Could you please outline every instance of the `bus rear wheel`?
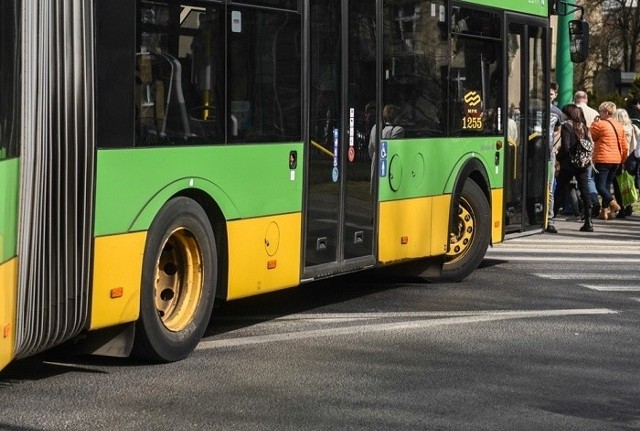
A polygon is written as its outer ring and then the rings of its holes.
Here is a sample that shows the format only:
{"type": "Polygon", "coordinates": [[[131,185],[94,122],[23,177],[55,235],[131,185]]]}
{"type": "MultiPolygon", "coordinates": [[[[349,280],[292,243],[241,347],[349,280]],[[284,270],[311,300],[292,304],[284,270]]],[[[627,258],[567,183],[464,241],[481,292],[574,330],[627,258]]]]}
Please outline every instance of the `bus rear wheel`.
{"type": "Polygon", "coordinates": [[[186,197],[178,197],[166,203],[161,209],[150,227],[144,252],[140,310],[140,316],[136,324],[136,333],[133,353],[138,358],[160,362],[171,362],[185,358],[193,351],[207,328],[215,297],[217,270],[217,253],[214,234],[207,215],[198,203],[186,197]]]}
{"type": "Polygon", "coordinates": [[[441,275],[439,279],[443,281],[459,281],[465,278],[478,267],[486,253],[490,238],[490,207],[483,191],[473,180],[466,180],[462,192],[458,199],[458,206],[454,211],[451,230],[449,234],[449,249],[446,255],[441,275]]]}

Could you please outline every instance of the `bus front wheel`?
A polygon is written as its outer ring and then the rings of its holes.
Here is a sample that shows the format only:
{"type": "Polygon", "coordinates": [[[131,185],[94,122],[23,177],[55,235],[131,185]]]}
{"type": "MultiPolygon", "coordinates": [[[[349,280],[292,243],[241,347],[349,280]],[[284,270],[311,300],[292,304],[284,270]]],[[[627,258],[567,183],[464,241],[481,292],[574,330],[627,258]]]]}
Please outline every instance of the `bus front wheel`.
{"type": "Polygon", "coordinates": [[[490,206],[482,189],[473,181],[469,179],[465,182],[461,194],[458,198],[458,204],[454,211],[449,238],[449,249],[446,255],[440,278],[441,281],[459,281],[465,278],[478,267],[485,255],[490,239],[490,206]]]}
{"type": "Polygon", "coordinates": [[[136,325],[136,331],[133,354],[138,358],[160,362],[171,362],[185,358],[193,351],[206,330],[214,303],[217,273],[217,261],[215,237],[206,213],[198,203],[186,197],[178,197],[166,203],[160,210],[150,227],[144,252],[140,309],[140,315],[136,325]]]}

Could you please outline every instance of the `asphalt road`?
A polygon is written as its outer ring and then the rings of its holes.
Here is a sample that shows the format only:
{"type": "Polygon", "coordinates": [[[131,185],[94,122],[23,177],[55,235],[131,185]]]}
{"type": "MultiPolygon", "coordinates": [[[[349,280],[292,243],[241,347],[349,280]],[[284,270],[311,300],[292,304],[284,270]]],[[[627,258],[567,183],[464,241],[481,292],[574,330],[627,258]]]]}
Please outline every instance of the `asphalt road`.
{"type": "Polygon", "coordinates": [[[625,220],[596,221],[596,233],[581,233],[577,222],[557,222],[560,233],[515,238],[491,249],[481,268],[461,284],[431,284],[414,279],[367,273],[309,284],[297,289],[229,303],[216,310],[207,334],[197,350],[186,360],[173,364],[151,365],[116,359],[71,356],[64,348],[13,364],[0,375],[0,430],[495,430],[609,430],[640,429],[640,216],[625,220]]]}

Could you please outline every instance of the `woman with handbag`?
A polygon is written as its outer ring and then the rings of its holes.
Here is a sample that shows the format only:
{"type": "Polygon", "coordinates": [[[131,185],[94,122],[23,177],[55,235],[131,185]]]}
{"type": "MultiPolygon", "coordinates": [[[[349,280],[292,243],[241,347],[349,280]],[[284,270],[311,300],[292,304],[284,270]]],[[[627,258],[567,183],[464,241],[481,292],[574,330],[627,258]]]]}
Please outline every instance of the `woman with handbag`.
{"type": "Polygon", "coordinates": [[[593,232],[592,215],[592,205],[591,196],[589,192],[588,177],[589,173],[588,168],[591,163],[590,156],[587,160],[578,161],[576,155],[583,144],[583,141],[590,146],[591,145],[586,124],[583,120],[584,117],[580,108],[574,104],[567,104],[562,109],[565,119],[561,127],[561,141],[557,155],[557,159],[560,165],[560,169],[557,179],[557,187],[562,198],[567,191],[571,180],[574,176],[577,181],[583,203],[584,224],[579,231],[593,232]]]}
{"type": "MultiPolygon", "coordinates": [[[[624,164],[623,169],[630,171],[630,174],[635,176],[636,171],[635,166],[632,168],[626,164],[633,161],[634,151],[637,146],[637,140],[640,135],[640,130],[632,122],[626,109],[620,108],[614,112],[614,117],[623,127],[626,140],[628,144],[628,150],[627,155],[623,154],[624,158],[623,162],[624,164]],[[630,156],[633,159],[629,159],[630,156]]],[[[613,184],[615,197],[617,202],[622,203],[623,201],[620,186],[616,178],[614,178],[613,184]]],[[[617,213],[616,218],[624,218],[633,214],[632,205],[627,205],[617,213]]]]}
{"type": "Polygon", "coordinates": [[[599,105],[599,115],[591,126],[591,133],[594,143],[593,161],[596,173],[595,177],[597,190],[602,200],[602,208],[598,218],[605,220],[613,218],[621,208],[617,202],[611,195],[611,185],[621,163],[624,161],[623,156],[627,154],[628,148],[623,126],[612,117],[617,108],[614,102],[606,101],[599,105]]]}

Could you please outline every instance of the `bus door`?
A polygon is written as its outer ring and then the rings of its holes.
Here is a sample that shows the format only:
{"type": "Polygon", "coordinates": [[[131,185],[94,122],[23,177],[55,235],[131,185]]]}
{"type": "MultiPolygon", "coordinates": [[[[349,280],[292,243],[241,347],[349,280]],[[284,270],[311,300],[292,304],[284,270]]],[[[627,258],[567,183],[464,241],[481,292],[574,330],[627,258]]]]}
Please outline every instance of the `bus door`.
{"type": "Polygon", "coordinates": [[[548,75],[546,42],[547,30],[545,21],[527,19],[517,16],[507,16],[508,33],[506,54],[507,58],[507,115],[506,121],[507,143],[505,147],[505,178],[504,185],[505,217],[505,234],[541,229],[545,221],[547,203],[546,182],[546,164],[548,149],[548,75]]]}
{"type": "Polygon", "coordinates": [[[309,89],[307,119],[308,126],[307,143],[309,151],[306,182],[305,219],[304,277],[317,277],[373,265],[374,239],[375,189],[372,185],[372,163],[368,148],[369,136],[376,117],[376,12],[370,0],[308,0],[306,11],[309,24],[307,81],[309,89]]]}

